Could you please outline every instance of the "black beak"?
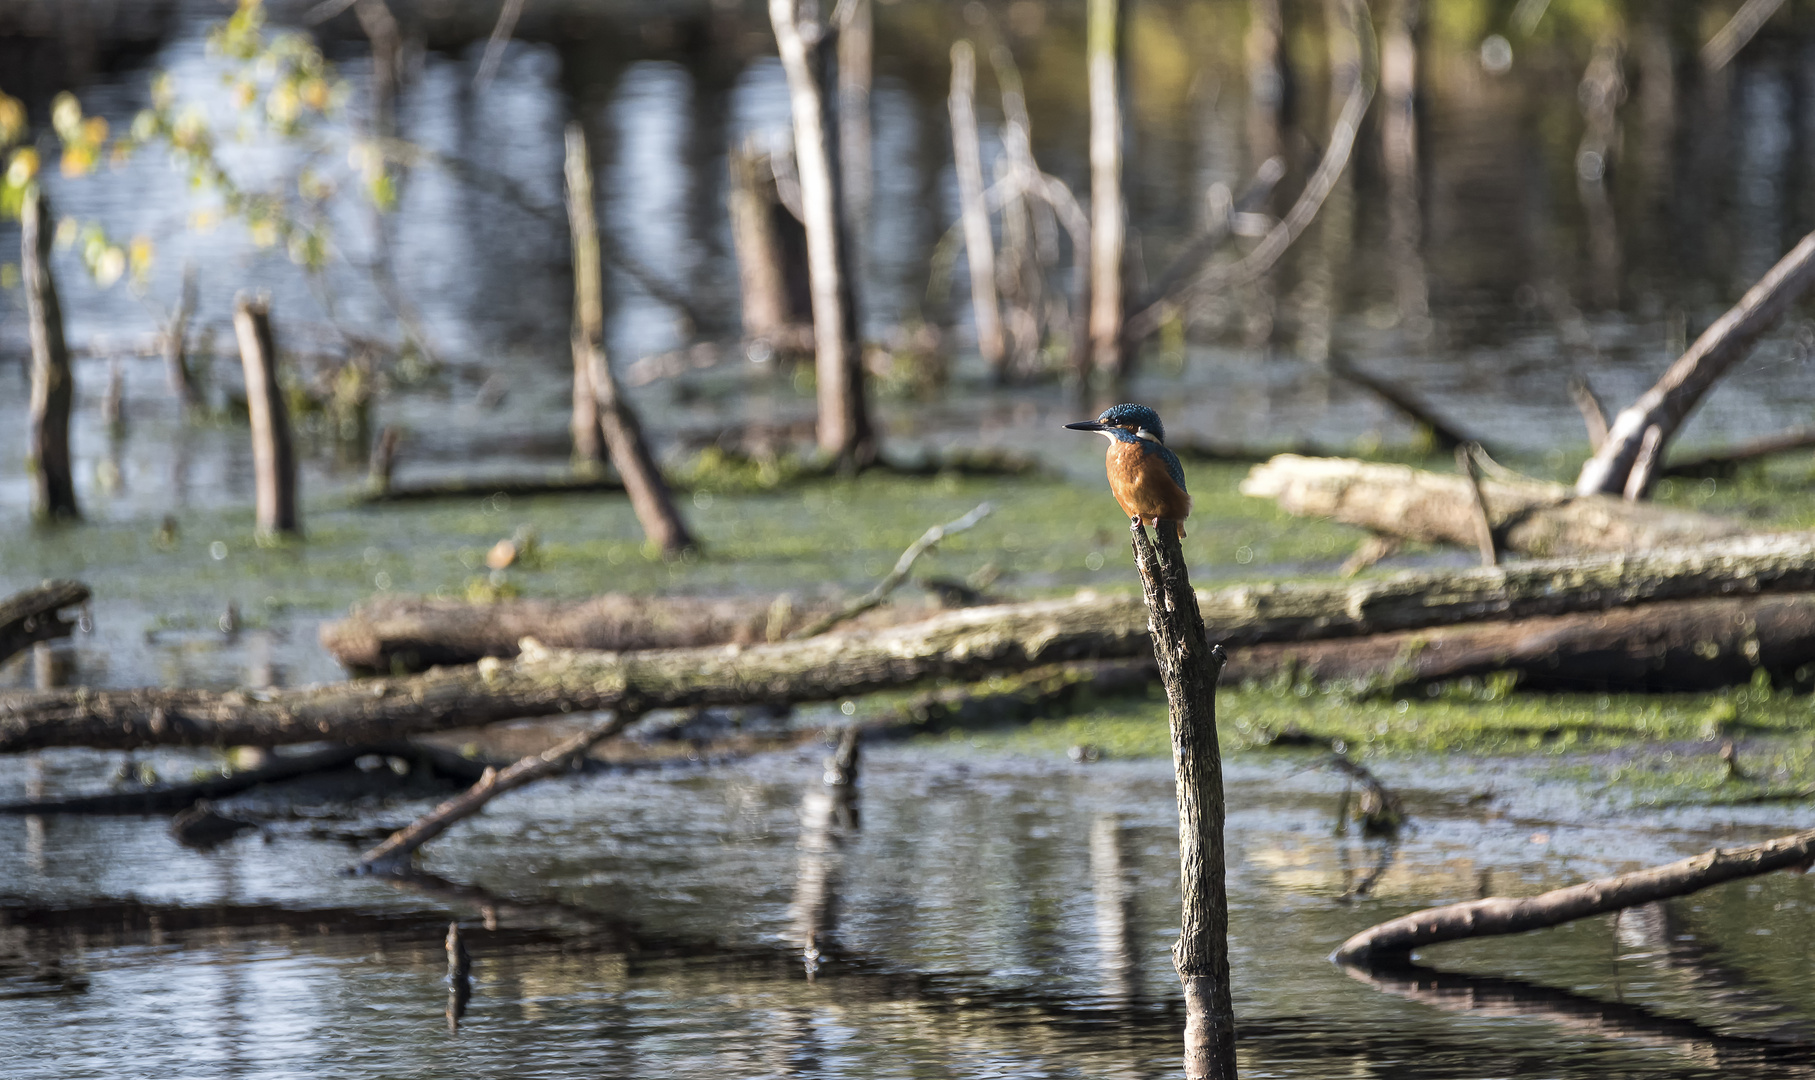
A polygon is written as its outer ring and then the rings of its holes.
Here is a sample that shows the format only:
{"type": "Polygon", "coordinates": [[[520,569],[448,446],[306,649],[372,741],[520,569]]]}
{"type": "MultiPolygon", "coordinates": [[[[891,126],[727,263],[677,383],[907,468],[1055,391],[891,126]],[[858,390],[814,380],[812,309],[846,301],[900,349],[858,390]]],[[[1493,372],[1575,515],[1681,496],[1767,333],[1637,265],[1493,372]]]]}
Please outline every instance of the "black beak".
{"type": "Polygon", "coordinates": [[[1091,432],[1098,432],[1106,430],[1106,426],[1099,421],[1094,420],[1069,423],[1063,426],[1068,429],[1091,432]]]}

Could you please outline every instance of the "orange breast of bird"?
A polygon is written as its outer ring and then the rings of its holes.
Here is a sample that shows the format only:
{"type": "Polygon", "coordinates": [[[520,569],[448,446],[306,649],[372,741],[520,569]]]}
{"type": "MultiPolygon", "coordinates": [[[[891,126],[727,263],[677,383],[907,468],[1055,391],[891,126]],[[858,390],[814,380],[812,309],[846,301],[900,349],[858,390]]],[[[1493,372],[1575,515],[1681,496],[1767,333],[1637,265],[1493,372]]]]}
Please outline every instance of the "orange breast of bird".
{"type": "Polygon", "coordinates": [[[1183,521],[1191,511],[1191,498],[1169,475],[1164,461],[1156,454],[1147,453],[1138,442],[1111,441],[1107,456],[1106,468],[1113,495],[1127,516],[1183,521]]]}

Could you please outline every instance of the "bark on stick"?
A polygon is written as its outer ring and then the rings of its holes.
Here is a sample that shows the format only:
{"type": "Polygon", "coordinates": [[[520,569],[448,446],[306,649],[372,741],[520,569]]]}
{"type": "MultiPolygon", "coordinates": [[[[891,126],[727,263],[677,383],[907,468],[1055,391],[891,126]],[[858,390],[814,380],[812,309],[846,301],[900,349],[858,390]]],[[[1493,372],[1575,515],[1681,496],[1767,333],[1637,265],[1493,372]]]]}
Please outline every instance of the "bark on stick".
{"type": "Polygon", "coordinates": [[[970,275],[970,286],[978,349],[987,366],[998,380],[1002,377],[1007,354],[996,289],[995,250],[986,201],[975,105],[976,59],[971,42],[960,40],[951,47],[952,75],[948,106],[953,135],[955,169],[958,182],[962,227],[970,275]]]}
{"type": "Polygon", "coordinates": [[[75,624],[58,617],[62,609],[84,603],[90,598],[90,590],[80,582],[65,580],[54,580],[0,599],[0,663],[36,643],[70,635],[75,624]]]}
{"type": "Polygon", "coordinates": [[[1125,246],[1126,216],[1122,191],[1122,124],[1118,64],[1122,26],[1119,0],[1090,0],[1087,7],[1087,54],[1090,119],[1091,221],[1089,334],[1095,368],[1121,376],[1125,365],[1123,333],[1124,308],[1123,263],[1125,246]]]}
{"type": "Polygon", "coordinates": [[[365,853],[353,869],[360,873],[380,872],[403,865],[417,849],[463,819],[477,813],[493,799],[507,792],[562,771],[597,743],[618,733],[641,715],[619,709],[612,717],[582,731],[539,754],[527,756],[500,771],[489,769],[467,792],[447,801],[365,853]]]}
{"type": "Polygon", "coordinates": [[[818,407],[818,439],[820,450],[851,466],[867,466],[876,456],[875,436],[868,417],[849,247],[842,233],[841,187],[833,164],[834,142],[821,74],[824,27],[802,22],[797,0],[769,0],[770,16],[789,91],[803,219],[806,230],[815,342],[818,407]]]}
{"type": "Polygon", "coordinates": [[[1577,919],[1691,893],[1723,882],[1789,868],[1808,866],[1815,857],[1815,828],[1764,842],[1730,849],[1714,848],[1700,855],[1658,867],[1596,880],[1526,898],[1493,897],[1428,909],[1382,923],[1348,939],[1331,957],[1338,964],[1356,964],[1446,941],[1517,933],[1554,926],[1577,919]]]}
{"type": "Polygon", "coordinates": [[[31,354],[31,387],[28,419],[34,515],[41,520],[72,519],[80,517],[74,489],[69,443],[70,415],[73,399],[73,375],[64,334],[62,315],[50,263],[55,228],[49,203],[35,184],[28,186],[21,209],[22,262],[31,354]]]}
{"type": "MultiPolygon", "coordinates": [[[[1276,499],[1283,510],[1299,516],[1323,516],[1385,534],[1425,542],[1477,547],[1479,537],[1474,496],[1467,478],[1350,459],[1301,457],[1287,454],[1254,468],[1240,486],[1245,495],[1276,499]]],[[[1480,489],[1499,550],[1543,557],[1606,552],[1643,551],[1745,536],[1755,531],[1739,521],[1600,495],[1578,496],[1562,485],[1530,481],[1482,479],[1480,489]]]]}
{"type": "Polygon", "coordinates": [[[622,394],[603,347],[603,294],[599,240],[594,211],[592,172],[587,144],[581,124],[574,122],[567,125],[565,165],[568,209],[572,238],[576,294],[572,344],[577,374],[583,367],[597,425],[648,540],[668,556],[676,555],[696,544],[674,504],[670,491],[645,441],[637,416],[622,394]]]}
{"type": "Polygon", "coordinates": [[[270,323],[268,299],[243,296],[236,299],[234,322],[243,367],[253,447],[255,482],[256,527],[261,535],[294,534],[299,532],[296,464],[285,400],[278,376],[276,350],[270,323]]]}
{"type": "Polygon", "coordinates": [[[1651,389],[1615,418],[1602,445],[1584,465],[1576,484],[1577,493],[1619,495],[1626,489],[1630,474],[1640,454],[1647,430],[1654,426],[1660,430],[1655,455],[1660,460],[1671,439],[1713,384],[1749,353],[1756,340],[1779,321],[1815,281],[1815,235],[1806,236],[1730,309],[1704,332],[1651,389]]]}
{"type": "Polygon", "coordinates": [[[1153,648],[1168,698],[1179,816],[1182,908],[1181,936],[1172,950],[1186,1000],[1185,1071],[1189,1079],[1235,1080],[1236,1066],[1227,936],[1228,914],[1225,885],[1224,832],[1225,808],[1215,709],[1215,689],[1225,659],[1222,647],[1210,645],[1174,525],[1164,521],[1157,527],[1158,545],[1153,544],[1138,519],[1131,526],[1134,551],[1149,614],[1153,648]]]}

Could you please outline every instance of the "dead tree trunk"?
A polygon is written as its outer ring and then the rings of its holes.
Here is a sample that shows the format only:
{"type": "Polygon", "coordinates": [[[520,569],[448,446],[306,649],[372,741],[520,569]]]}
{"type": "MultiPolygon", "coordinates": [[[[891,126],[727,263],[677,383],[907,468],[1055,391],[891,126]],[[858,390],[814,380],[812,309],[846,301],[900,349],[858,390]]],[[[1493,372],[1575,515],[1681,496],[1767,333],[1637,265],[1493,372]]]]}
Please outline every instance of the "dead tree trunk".
{"type": "Polygon", "coordinates": [[[254,455],[256,526],[262,536],[299,533],[296,464],[285,400],[278,376],[278,359],[270,323],[268,299],[241,296],[236,299],[234,322],[243,368],[254,455]]]}
{"type": "MultiPolygon", "coordinates": [[[[1348,459],[1280,455],[1253,469],[1240,486],[1245,495],[1276,499],[1283,511],[1300,516],[1322,516],[1400,538],[1473,547],[1479,544],[1476,501],[1468,478],[1348,459]]],[[[1510,479],[1482,479],[1479,489],[1490,520],[1492,538],[1499,550],[1543,557],[1667,548],[1756,533],[1742,522],[1694,512],[1600,496],[1577,496],[1561,485],[1510,479]]]]}
{"type": "Polygon", "coordinates": [[[823,24],[801,20],[797,0],[769,0],[770,16],[789,89],[803,217],[806,230],[815,340],[818,410],[818,442],[821,450],[849,467],[864,467],[876,460],[876,438],[869,421],[848,242],[842,234],[842,195],[833,163],[834,143],[821,75],[823,24]]]}
{"type": "Polygon", "coordinates": [[[1423,910],[1377,925],[1348,939],[1330,958],[1339,964],[1358,964],[1442,942],[1531,931],[1594,915],[1684,895],[1728,881],[1784,869],[1808,867],[1815,858],[1815,828],[1757,844],[1728,849],[1715,848],[1697,856],[1645,870],[1596,880],[1526,898],[1493,897],[1423,910]]]}
{"type": "Polygon", "coordinates": [[[54,230],[49,203],[35,184],[28,186],[21,210],[22,261],[31,353],[31,389],[28,418],[34,514],[40,520],[75,519],[80,516],[75,494],[69,444],[70,414],[73,401],[73,374],[64,335],[64,325],[50,264],[54,230]]]}
{"type": "Polygon", "coordinates": [[[75,624],[58,617],[61,609],[85,603],[91,597],[88,587],[74,580],[46,581],[41,585],[0,599],[0,663],[36,643],[70,635],[75,624]]]}
{"type": "Polygon", "coordinates": [[[1089,0],[1087,18],[1087,52],[1090,122],[1091,220],[1092,224],[1089,329],[1094,368],[1120,378],[1126,371],[1128,351],[1123,338],[1126,211],[1122,191],[1122,122],[1118,65],[1123,27],[1119,0],[1089,0]]]}
{"type": "Polygon", "coordinates": [[[791,352],[808,352],[812,344],[811,299],[805,265],[806,246],[802,225],[780,201],[770,155],[748,145],[729,154],[731,180],[728,200],[734,247],[739,274],[743,334],[747,341],[791,352]]]}
{"type": "Polygon", "coordinates": [[[1420,0],[1390,0],[1380,38],[1381,146],[1387,181],[1387,244],[1394,266],[1394,287],[1400,318],[1418,323],[1429,318],[1429,296],[1422,255],[1422,207],[1418,144],[1418,36],[1420,0]]]}
{"type": "Polygon", "coordinates": [[[576,386],[583,370],[597,425],[648,540],[667,555],[674,556],[695,544],[676,508],[666,483],[644,439],[637,416],[623,397],[604,350],[603,289],[598,232],[594,214],[592,174],[587,143],[581,125],[576,121],[567,125],[565,170],[576,291],[573,340],[576,386]]]}
{"type": "Polygon", "coordinates": [[[170,384],[186,412],[198,411],[204,404],[203,392],[188,361],[187,346],[188,327],[196,306],[196,277],[193,265],[185,265],[178,303],[164,329],[161,342],[170,384]]]}
{"type": "Polygon", "coordinates": [[[870,100],[873,68],[873,18],[870,0],[850,0],[839,7],[844,12],[837,35],[837,82],[838,138],[846,236],[851,250],[848,260],[854,271],[864,265],[872,190],[872,120],[870,100]]]}
{"type": "Polygon", "coordinates": [[[1735,306],[1707,329],[1650,390],[1615,418],[1600,449],[1584,465],[1575,486],[1577,493],[1619,495],[1626,489],[1648,428],[1659,428],[1655,460],[1660,460],[1669,441],[1715,382],[1748,354],[1759,337],[1778,322],[1815,281],[1815,233],[1811,233],[1778,262],[1735,306]]]}
{"type": "Polygon", "coordinates": [[[1225,884],[1224,797],[1216,724],[1215,691],[1225,655],[1221,647],[1209,645],[1175,527],[1163,521],[1157,528],[1158,546],[1151,543],[1138,519],[1131,526],[1135,559],[1143,584],[1154,649],[1168,701],[1179,816],[1182,910],[1181,934],[1172,951],[1186,1001],[1184,1069],[1189,1080],[1235,1080],[1235,1035],[1227,939],[1228,913],[1225,884]]]}
{"type": "Polygon", "coordinates": [[[960,214],[969,270],[973,312],[979,353],[997,381],[1003,379],[1006,349],[996,290],[995,250],[987,206],[974,99],[976,71],[975,52],[969,41],[960,40],[951,47],[952,76],[948,107],[953,134],[954,160],[960,199],[960,214]]]}

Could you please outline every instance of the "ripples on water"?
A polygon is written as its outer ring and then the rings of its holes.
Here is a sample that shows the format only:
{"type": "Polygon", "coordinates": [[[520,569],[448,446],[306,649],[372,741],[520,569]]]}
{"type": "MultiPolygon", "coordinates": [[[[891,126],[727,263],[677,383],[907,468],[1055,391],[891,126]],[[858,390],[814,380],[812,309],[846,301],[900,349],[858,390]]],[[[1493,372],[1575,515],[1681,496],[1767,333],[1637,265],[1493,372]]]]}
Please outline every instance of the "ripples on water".
{"type": "MultiPolygon", "coordinates": [[[[892,749],[872,755],[856,831],[802,846],[801,810],[818,768],[785,754],[707,771],[583,776],[518,793],[435,844],[425,865],[442,878],[406,887],[337,876],[359,847],[283,815],[209,854],[176,847],[159,819],[27,818],[0,828],[0,1047],[7,1076],[447,1076],[1157,1077],[1176,1074],[1175,821],[1166,762],[1118,762],[1082,769],[949,750],[892,749]],[[444,1029],[441,937],[459,917],[476,956],[476,991],[458,1036],[444,1029]],[[796,956],[803,925],[821,927],[828,960],[810,986],[796,956]]],[[[1364,899],[1339,903],[1389,852],[1331,834],[1332,781],[1286,758],[1231,761],[1234,947],[1245,1076],[1794,1076],[1798,1058],[1749,1037],[1806,1035],[1815,1007],[1807,882],[1782,876],[1528,938],[1450,945],[1426,960],[1451,974],[1384,973],[1371,988],[1326,964],[1329,948],[1377,918],[1484,889],[1530,891],[1788,828],[1767,810],[1632,818],[1521,773],[1403,765],[1418,824],[1364,899]],[[1515,793],[1482,809],[1468,798],[1488,787],[1515,793]]],[[[1531,459],[1584,442],[1565,385],[1580,370],[1615,404],[1650,385],[1680,324],[1693,335],[1810,226],[1812,45],[1770,32],[1736,64],[1722,114],[1700,115],[1685,73],[1678,114],[1626,109],[1629,166],[1614,174],[1615,269],[1590,257],[1591,211],[1575,180],[1577,43],[1517,45],[1514,75],[1486,77],[1469,42],[1435,35],[1428,60],[1426,259],[1436,333],[1425,342],[1393,323],[1378,159],[1365,150],[1355,165],[1354,240],[1334,272],[1336,339],[1360,363],[1412,386],[1459,422],[1531,459]]],[[[390,227],[399,277],[447,368],[438,382],[383,397],[379,420],[410,429],[405,471],[540,470],[564,464],[569,279],[559,180],[561,124],[577,113],[597,144],[607,239],[712,312],[733,305],[722,151],[747,135],[774,139],[787,106],[759,13],[575,24],[562,36],[535,22],[537,2],[489,89],[469,88],[479,49],[470,30],[434,37],[399,105],[404,135],[509,177],[522,200],[498,200],[428,168],[412,173],[390,227]],[[495,375],[508,390],[494,406],[475,399],[495,375]]],[[[128,427],[110,434],[99,416],[108,360],[150,334],[146,308],[123,288],[101,294],[60,260],[80,392],[74,444],[85,505],[93,518],[151,522],[169,510],[244,506],[252,487],[243,431],[179,423],[154,359],[124,360],[128,427]]],[[[944,117],[941,6],[909,2],[879,8],[875,204],[863,286],[870,332],[911,317],[965,324],[963,304],[925,300],[928,254],[956,212],[944,117]]],[[[1283,332],[1270,350],[1223,338],[1189,346],[1181,373],[1154,360],[1135,393],[1164,406],[1174,429],[1272,445],[1407,434],[1378,404],[1320,376],[1283,332]]],[[[318,294],[231,229],[189,232],[178,178],[149,154],[117,173],[49,186],[61,212],[156,238],[162,268],[196,262],[222,383],[236,383],[226,319],[235,289],[271,289],[284,343],[303,352],[339,347],[318,294]]],[[[1136,60],[1132,211],[1153,268],[1195,228],[1205,184],[1245,177],[1243,77],[1224,49],[1184,80],[1158,49],[1136,60]]],[[[122,639],[97,676],[268,682],[332,677],[304,621],[250,631],[244,657],[122,639]]],[[[1051,387],[998,393],[961,357],[956,393],[931,405],[887,404],[891,438],[1031,442],[1071,408],[1051,387]]],[[[1712,443],[1804,422],[1815,393],[1792,324],[1711,397],[1687,438],[1712,443]]],[[[126,125],[155,67],[199,87],[214,77],[200,39],[217,6],[182,0],[146,46],[80,81],[86,107],[126,125]]],[[[1042,163],[1082,190],[1084,162],[1076,43],[1057,14],[1050,46],[1024,55],[1042,163]]],[[[795,416],[810,405],[785,381],[735,378],[702,396],[659,384],[635,392],[657,435],[734,416],[795,416]]],[[[612,272],[610,345],[619,362],[682,344],[673,315],[620,270],[612,272]]],[[[94,783],[117,759],[71,751],[0,763],[4,795],[94,783]]],[[[336,318],[392,342],[395,324],[362,275],[342,265],[328,276],[336,318]]],[[[1191,30],[1194,18],[1236,20],[1241,4],[1140,5],[1184,42],[1239,39],[1191,30]]],[[[0,438],[0,513],[17,522],[25,511],[20,439],[0,438]]],[[[1286,316],[1324,248],[1313,231],[1281,276],[1286,316]]],[[[21,425],[23,366],[0,367],[0,431],[21,425]]],[[[343,810],[327,833],[399,823],[414,805],[343,810]]],[[[304,470],[311,494],[351,484],[354,474],[323,451],[304,470]]],[[[0,348],[22,354],[18,292],[0,298],[0,348]]],[[[1310,138],[1323,139],[1316,70],[1300,97],[1310,138]]],[[[342,227],[351,262],[372,258],[360,214],[342,227]]],[[[276,170],[283,153],[258,145],[235,152],[245,168],[276,170]]],[[[156,599],[108,612],[118,625],[152,621],[156,599]]],[[[356,79],[366,64],[357,41],[332,47],[356,79]]],[[[201,763],[178,753],[156,759],[167,776],[201,763]]],[[[174,295],[174,272],[151,285],[154,302],[174,295]]]]}

